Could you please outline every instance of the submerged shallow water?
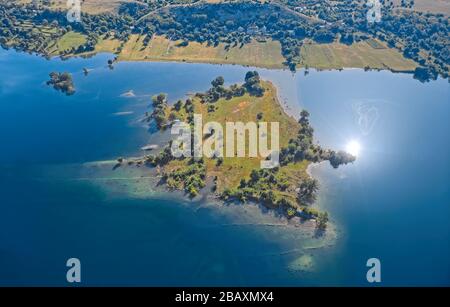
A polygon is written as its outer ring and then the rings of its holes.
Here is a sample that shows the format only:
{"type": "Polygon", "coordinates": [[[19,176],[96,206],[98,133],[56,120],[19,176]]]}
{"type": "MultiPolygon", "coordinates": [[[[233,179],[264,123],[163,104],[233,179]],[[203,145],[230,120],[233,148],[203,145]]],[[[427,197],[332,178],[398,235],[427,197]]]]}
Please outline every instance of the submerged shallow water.
{"type": "Polygon", "coordinates": [[[228,207],[205,203],[192,203],[172,198],[150,188],[153,179],[136,179],[146,174],[142,169],[133,173],[117,172],[85,163],[137,155],[140,147],[149,143],[149,131],[138,119],[148,108],[151,94],[167,92],[171,101],[185,97],[186,93],[206,90],[214,77],[223,75],[227,83],[241,82],[248,68],[238,66],[176,63],[118,63],[112,71],[105,65],[110,55],[98,55],[91,59],[47,60],[34,56],[2,50],[0,54],[0,140],[2,147],[0,154],[0,284],[47,285],[65,285],[66,259],[76,257],[82,261],[83,285],[366,285],[366,259],[376,257],[382,261],[382,283],[392,285],[448,285],[450,281],[449,255],[450,215],[449,109],[450,86],[444,79],[422,85],[410,75],[356,70],[311,72],[306,76],[301,72],[294,75],[287,71],[258,69],[261,75],[279,87],[279,94],[288,111],[295,115],[303,106],[310,111],[316,138],[323,146],[344,150],[349,141],[355,139],[361,144],[361,152],[354,164],[334,170],[324,163],[311,169],[321,182],[320,205],[327,209],[337,227],[337,239],[315,240],[306,230],[274,225],[278,219],[251,206],[228,207]],[[73,72],[77,94],[66,96],[44,85],[51,71],[73,72]],[[93,69],[87,77],[82,74],[82,67],[93,69]]]}

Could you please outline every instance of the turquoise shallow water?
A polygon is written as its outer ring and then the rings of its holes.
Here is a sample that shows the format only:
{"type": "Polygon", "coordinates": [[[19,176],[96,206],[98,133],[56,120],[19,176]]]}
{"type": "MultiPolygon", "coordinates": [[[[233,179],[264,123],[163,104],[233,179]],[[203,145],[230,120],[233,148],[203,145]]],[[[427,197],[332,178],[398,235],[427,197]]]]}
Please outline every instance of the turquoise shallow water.
{"type": "Polygon", "coordinates": [[[367,285],[365,261],[375,256],[382,261],[382,280],[385,285],[448,285],[450,281],[450,198],[448,185],[450,174],[449,138],[450,86],[444,79],[422,85],[409,75],[357,70],[312,72],[305,76],[302,71],[294,75],[286,71],[259,70],[262,76],[279,86],[282,99],[293,113],[304,107],[309,110],[318,141],[325,146],[344,149],[349,140],[357,139],[363,147],[356,163],[336,170],[324,165],[312,168],[312,173],[321,180],[320,205],[328,209],[339,231],[335,246],[311,251],[316,263],[314,272],[293,272],[287,268],[292,260],[301,255],[294,251],[298,245],[304,246],[302,237],[289,230],[276,230],[250,225],[230,226],[237,222],[232,208],[218,210],[213,207],[164,199],[158,196],[148,199],[121,194],[111,196],[111,191],[81,180],[65,180],[77,177],[73,170],[80,163],[136,154],[149,140],[149,132],[137,119],[148,107],[150,95],[166,91],[171,99],[183,98],[187,92],[206,90],[214,76],[223,75],[227,82],[241,82],[248,67],[174,63],[120,63],[111,71],[105,66],[109,55],[99,55],[90,59],[46,60],[35,56],[1,50],[0,55],[0,145],[0,285],[65,285],[65,261],[72,256],[82,260],[83,285],[367,285]],[[45,86],[48,75],[52,70],[73,72],[78,93],[69,97],[45,86]],[[126,98],[120,95],[132,89],[136,97],[126,98]],[[82,67],[93,68],[86,78],[82,73],[82,67]],[[121,116],[116,112],[133,112],[121,116]]]}

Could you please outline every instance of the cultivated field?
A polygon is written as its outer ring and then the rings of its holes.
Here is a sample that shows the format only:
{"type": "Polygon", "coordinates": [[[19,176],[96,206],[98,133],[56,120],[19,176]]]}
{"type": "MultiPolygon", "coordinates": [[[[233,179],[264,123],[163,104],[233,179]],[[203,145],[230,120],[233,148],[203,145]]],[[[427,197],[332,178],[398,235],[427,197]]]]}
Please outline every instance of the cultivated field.
{"type": "Polygon", "coordinates": [[[225,49],[225,45],[219,44],[217,47],[209,46],[195,42],[190,42],[188,46],[184,47],[178,46],[180,41],[174,42],[162,36],[155,36],[147,47],[143,47],[142,38],[137,35],[133,35],[130,40],[126,43],[122,52],[119,56],[119,60],[132,61],[146,60],[151,61],[174,61],[197,62],[238,64],[245,65],[272,68],[282,68],[284,60],[281,54],[281,47],[279,43],[274,41],[260,42],[254,41],[241,47],[239,46],[233,47],[228,50],[225,49]]]}
{"type": "Polygon", "coordinates": [[[95,47],[95,52],[111,52],[113,53],[117,52],[118,48],[120,47],[121,43],[119,40],[115,39],[100,39],[95,47]]]}
{"type": "MultiPolygon", "coordinates": [[[[241,47],[237,46],[226,50],[224,45],[220,44],[216,47],[191,41],[188,46],[184,47],[179,46],[180,41],[175,42],[161,36],[154,36],[148,46],[144,47],[142,42],[143,38],[133,34],[119,55],[119,60],[126,61],[171,61],[226,64],[235,64],[271,68],[284,68],[283,64],[285,60],[282,56],[279,42],[269,40],[265,42],[254,41],[241,47]]],[[[411,60],[406,59],[396,50],[388,47],[383,43],[376,40],[369,40],[356,43],[350,46],[338,43],[326,44],[318,44],[311,42],[304,44],[301,50],[302,58],[300,66],[321,69],[359,68],[388,69],[395,71],[413,71],[418,65],[411,60]]],[[[103,40],[98,47],[98,51],[116,51],[119,46],[119,41],[103,40]]]]}
{"type": "Polygon", "coordinates": [[[414,10],[425,12],[440,13],[447,14],[445,15],[450,15],[450,0],[415,0],[414,10]]]}
{"type": "Polygon", "coordinates": [[[374,69],[390,69],[394,71],[411,71],[415,69],[417,65],[414,61],[404,58],[403,55],[394,49],[386,47],[382,42],[370,41],[359,42],[355,43],[350,46],[338,43],[326,44],[316,44],[312,43],[306,44],[301,48],[302,61],[301,66],[307,66],[312,68],[325,69],[356,68],[363,68],[368,67],[374,69]]]}
{"type": "MultiPolygon", "coordinates": [[[[125,43],[122,50],[118,55],[120,61],[170,61],[243,65],[270,68],[286,68],[283,64],[285,60],[281,54],[281,46],[279,42],[270,40],[259,42],[255,40],[248,44],[229,47],[222,43],[217,46],[210,46],[191,41],[187,46],[180,46],[181,41],[174,42],[162,36],[154,36],[147,47],[143,45],[143,37],[138,35],[131,35],[129,41],[125,43]]],[[[412,60],[406,59],[396,50],[388,47],[383,43],[373,39],[363,42],[359,42],[349,46],[340,43],[324,44],[317,44],[313,42],[306,42],[301,49],[301,61],[298,67],[308,67],[320,69],[360,68],[387,69],[395,71],[412,71],[418,66],[412,60]]],[[[85,0],[82,7],[87,12],[92,13],[113,12],[120,3],[135,0],[85,0]]],[[[79,46],[86,39],[81,35],[72,33],[65,36],[56,43],[49,43],[51,54],[79,46]]],[[[435,9],[439,11],[445,11],[447,7],[450,8],[450,0],[416,0],[414,9],[435,9]]],[[[120,49],[121,43],[116,40],[100,40],[96,48],[96,52],[110,52],[117,53],[120,49]]],[[[66,0],[55,0],[51,2],[53,7],[66,9],[66,0]]],[[[17,0],[23,2],[29,2],[32,0],[17,0]]]]}
{"type": "Polygon", "coordinates": [[[61,52],[66,50],[70,50],[72,48],[76,48],[82,45],[86,42],[86,36],[82,34],[75,32],[71,31],[62,36],[59,40],[56,45],[58,51],[61,52]]]}
{"type": "MultiPolygon", "coordinates": [[[[414,3],[413,10],[416,11],[422,12],[439,13],[450,15],[450,0],[415,0],[414,3]]],[[[401,2],[400,0],[394,0],[393,2],[395,6],[399,6],[401,2]]],[[[401,8],[407,10],[411,10],[408,8],[401,8]]]]}

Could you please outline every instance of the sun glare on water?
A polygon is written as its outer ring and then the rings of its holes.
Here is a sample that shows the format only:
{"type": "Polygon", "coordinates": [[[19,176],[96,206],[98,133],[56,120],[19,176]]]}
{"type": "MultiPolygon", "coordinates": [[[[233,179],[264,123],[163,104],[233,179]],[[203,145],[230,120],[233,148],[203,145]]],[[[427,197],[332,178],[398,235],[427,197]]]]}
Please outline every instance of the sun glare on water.
{"type": "Polygon", "coordinates": [[[358,156],[360,152],[361,148],[361,147],[358,141],[354,140],[353,140],[349,142],[346,147],[346,152],[354,156],[358,156]]]}

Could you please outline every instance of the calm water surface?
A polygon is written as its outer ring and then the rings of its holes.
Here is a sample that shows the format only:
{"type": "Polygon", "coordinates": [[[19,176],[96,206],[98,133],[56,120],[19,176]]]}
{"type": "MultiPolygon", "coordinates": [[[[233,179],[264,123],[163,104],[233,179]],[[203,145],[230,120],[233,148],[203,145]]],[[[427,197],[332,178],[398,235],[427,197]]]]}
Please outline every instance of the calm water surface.
{"type": "Polygon", "coordinates": [[[151,95],[167,91],[171,100],[185,97],[187,93],[206,90],[214,77],[222,75],[228,83],[241,82],[248,67],[171,63],[118,63],[112,71],[105,65],[111,55],[99,55],[91,59],[47,60],[35,56],[1,50],[0,55],[0,241],[0,285],[65,285],[65,261],[71,257],[81,258],[84,285],[367,285],[365,264],[368,258],[380,258],[382,265],[382,282],[387,285],[450,285],[450,194],[450,137],[450,85],[444,80],[421,84],[409,75],[356,70],[312,72],[308,74],[258,69],[263,77],[270,80],[279,87],[279,96],[293,115],[303,108],[309,109],[317,140],[324,146],[343,150],[354,139],[362,146],[355,164],[334,170],[325,164],[313,167],[312,172],[321,182],[320,205],[328,210],[338,229],[338,237],[335,246],[314,251],[316,266],[313,272],[292,272],[286,268],[292,257],[279,255],[295,246],[291,236],[282,232],[269,234],[257,227],[218,227],[233,222],[232,216],[210,208],[194,210],[187,204],[160,198],[144,199],[123,196],[109,197],[108,192],[83,181],[60,180],[49,175],[48,169],[59,168],[63,175],[67,166],[137,154],[138,149],[149,142],[149,130],[138,119],[148,108],[151,95]],[[50,71],[68,71],[73,73],[77,92],[74,96],[66,96],[44,85],[50,71]],[[82,67],[93,69],[87,77],[82,74],[82,67]],[[131,89],[135,97],[120,96],[131,89]]]}

